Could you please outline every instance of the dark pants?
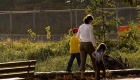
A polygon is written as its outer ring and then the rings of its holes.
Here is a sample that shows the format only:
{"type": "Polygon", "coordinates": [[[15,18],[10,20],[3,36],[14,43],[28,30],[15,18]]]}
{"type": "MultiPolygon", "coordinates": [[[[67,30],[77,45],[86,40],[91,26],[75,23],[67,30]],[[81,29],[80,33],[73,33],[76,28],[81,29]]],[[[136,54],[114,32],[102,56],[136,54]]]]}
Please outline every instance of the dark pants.
{"type": "Polygon", "coordinates": [[[76,58],[78,66],[80,67],[81,60],[80,57],[80,53],[74,53],[70,55],[70,58],[68,62],[67,69],[71,69],[74,59],[76,58]]]}
{"type": "Polygon", "coordinates": [[[95,50],[95,49],[92,44],[91,42],[81,42],[80,45],[80,53],[81,59],[81,63],[80,67],[81,71],[85,71],[85,66],[87,55],[88,53],[90,57],[90,59],[91,59],[94,70],[96,70],[96,67],[95,60],[92,55],[92,54],[95,50]]]}
{"type": "Polygon", "coordinates": [[[105,78],[106,73],[105,70],[105,66],[103,61],[99,61],[101,62],[99,64],[96,60],[96,67],[95,76],[95,80],[100,80],[100,70],[102,70],[103,71],[102,78],[105,78]]]}

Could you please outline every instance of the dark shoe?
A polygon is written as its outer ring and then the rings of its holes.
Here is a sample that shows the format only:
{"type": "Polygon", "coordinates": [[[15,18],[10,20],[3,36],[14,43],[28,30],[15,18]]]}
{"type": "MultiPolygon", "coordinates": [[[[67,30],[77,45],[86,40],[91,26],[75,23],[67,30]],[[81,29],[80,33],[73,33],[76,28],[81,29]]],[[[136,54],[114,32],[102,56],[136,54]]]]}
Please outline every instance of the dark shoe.
{"type": "Polygon", "coordinates": [[[72,70],[70,69],[66,69],[67,72],[72,72],[72,70]]]}

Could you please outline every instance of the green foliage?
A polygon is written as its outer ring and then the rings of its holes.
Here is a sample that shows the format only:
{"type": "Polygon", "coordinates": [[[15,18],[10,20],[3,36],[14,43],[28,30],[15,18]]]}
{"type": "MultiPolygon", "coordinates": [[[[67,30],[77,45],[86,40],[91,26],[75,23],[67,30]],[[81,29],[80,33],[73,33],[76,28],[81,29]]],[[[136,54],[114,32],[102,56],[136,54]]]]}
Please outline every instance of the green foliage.
{"type": "Polygon", "coordinates": [[[47,33],[46,38],[47,36],[47,38],[49,41],[51,37],[50,26],[46,27],[45,29],[47,33]]]}
{"type": "Polygon", "coordinates": [[[0,61],[5,61],[23,59],[35,59],[40,62],[40,61],[44,61],[49,58],[47,57],[50,56],[48,57],[53,56],[60,56],[69,54],[69,42],[70,36],[65,35],[63,39],[62,37],[62,40],[57,42],[46,42],[48,43],[39,42],[33,43],[27,40],[22,40],[24,39],[17,41],[12,42],[9,38],[7,41],[6,41],[2,43],[0,43],[0,49],[1,49],[0,53],[4,53],[5,55],[6,56],[2,58],[0,59],[4,59],[0,61]],[[8,57],[8,59],[5,57],[10,54],[11,55],[9,59],[8,57]],[[6,58],[7,60],[5,60],[6,58]]]}
{"type": "Polygon", "coordinates": [[[31,30],[33,29],[30,29],[26,32],[28,32],[33,40],[34,41],[36,41],[37,37],[36,33],[31,30]]]}
{"type": "MultiPolygon", "coordinates": [[[[138,11],[137,19],[139,20],[138,23],[140,22],[140,11],[138,11]]],[[[138,4],[137,9],[140,10],[140,5],[139,6],[138,4]]]]}
{"type": "Polygon", "coordinates": [[[123,2],[131,6],[134,6],[132,5],[136,4],[137,0],[120,0],[123,2]]]}
{"type": "MultiPolygon", "coordinates": [[[[69,55],[61,55],[63,56],[59,56],[47,57],[49,58],[45,61],[38,63],[37,63],[36,67],[36,71],[44,72],[57,71],[64,71],[66,69],[67,63],[69,59],[69,55]]],[[[72,67],[73,72],[74,71],[78,71],[79,69],[78,65],[77,64],[77,63],[75,59],[72,67]]]]}
{"type": "Polygon", "coordinates": [[[138,51],[132,54],[122,53],[120,53],[123,60],[123,62],[125,58],[127,58],[130,66],[130,68],[139,68],[140,66],[140,64],[136,63],[140,60],[139,51],[140,53],[140,48],[138,51]]]}
{"type": "Polygon", "coordinates": [[[140,44],[140,34],[139,36],[140,32],[140,28],[139,30],[138,25],[134,25],[134,22],[130,22],[130,29],[126,31],[120,33],[119,36],[120,36],[122,40],[121,40],[119,48],[123,50],[122,51],[133,53],[130,51],[134,50],[132,51],[136,51],[140,48],[138,47],[140,44]]]}
{"type": "MultiPolygon", "coordinates": [[[[108,55],[114,53],[114,52],[117,53],[116,50],[119,50],[118,46],[119,48],[119,43],[121,43],[117,40],[113,39],[111,40],[110,38],[110,40],[105,42],[107,47],[106,54],[108,55]]],[[[100,42],[99,41],[99,43],[100,43],[100,42]]]]}
{"type": "Polygon", "coordinates": [[[61,56],[59,55],[65,55],[69,53],[69,41],[71,36],[67,35],[63,35],[65,36],[57,43],[56,48],[57,46],[56,51],[57,55],[61,56]]]}
{"type": "Polygon", "coordinates": [[[117,29],[117,26],[116,25],[120,23],[120,21],[124,18],[120,17],[120,18],[115,17],[111,17],[115,14],[114,13],[113,11],[108,11],[103,9],[103,7],[116,7],[115,4],[116,3],[112,0],[106,0],[106,1],[104,0],[102,3],[102,0],[91,0],[91,5],[88,5],[85,11],[87,14],[94,14],[92,15],[96,17],[95,18],[93,22],[94,29],[94,31],[95,29],[94,34],[98,36],[99,40],[101,40],[101,42],[105,42],[109,40],[106,40],[110,38],[108,38],[108,34],[113,33],[115,33],[111,30],[115,28],[117,29]]]}
{"type": "Polygon", "coordinates": [[[40,43],[40,45],[36,45],[39,43],[34,43],[34,46],[31,46],[35,49],[31,50],[33,49],[30,50],[28,55],[28,59],[36,59],[38,61],[43,61],[47,59],[48,57],[49,55],[49,57],[52,56],[58,56],[65,55],[69,53],[69,42],[70,36],[66,35],[61,39],[61,41],[56,42],[52,42],[50,41],[46,43],[40,43]]]}
{"type": "MultiPolygon", "coordinates": [[[[66,35],[61,39],[63,40],[56,42],[49,42],[43,43],[45,42],[39,42],[33,43],[27,40],[23,39],[19,41],[15,41],[9,40],[9,39],[4,42],[0,42],[0,58],[0,62],[14,61],[25,60],[32,59],[36,59],[37,61],[36,67],[36,71],[42,72],[43,71],[58,71],[65,70],[69,57],[69,41],[71,37],[72,36],[66,35]]],[[[121,55],[123,59],[128,57],[130,66],[132,68],[137,67],[135,68],[140,68],[140,65],[138,64],[137,64],[140,59],[139,57],[140,48],[138,48],[139,50],[136,52],[135,52],[132,54],[122,52],[118,49],[115,49],[115,45],[119,43],[118,41],[118,43],[114,40],[115,41],[108,42],[108,45],[112,46],[111,49],[111,54],[109,54],[113,57],[119,57],[121,55]]],[[[79,69],[77,65],[77,63],[75,59],[72,69],[76,71],[76,70],[78,71],[79,69]]],[[[87,62],[89,64],[93,64],[90,61],[89,57],[88,55],[87,62]]]]}
{"type": "Polygon", "coordinates": [[[71,29],[67,32],[69,32],[69,36],[72,36],[73,34],[72,29],[71,29]]]}

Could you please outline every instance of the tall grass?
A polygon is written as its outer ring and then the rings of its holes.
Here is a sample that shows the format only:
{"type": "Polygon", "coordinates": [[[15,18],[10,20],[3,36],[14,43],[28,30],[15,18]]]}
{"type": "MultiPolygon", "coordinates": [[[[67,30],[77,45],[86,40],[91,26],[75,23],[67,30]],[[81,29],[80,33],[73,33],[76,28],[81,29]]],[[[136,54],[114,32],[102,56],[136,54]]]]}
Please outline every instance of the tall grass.
{"type": "Polygon", "coordinates": [[[121,55],[123,59],[126,58],[127,58],[129,63],[130,63],[130,67],[133,68],[140,68],[140,64],[139,63],[140,59],[140,55],[139,52],[140,54],[140,49],[135,53],[131,54],[123,53],[121,55]]]}
{"type": "Polygon", "coordinates": [[[128,52],[124,53],[126,52],[122,52],[118,50],[117,50],[111,53],[110,56],[114,58],[115,59],[119,59],[117,58],[121,57],[122,61],[125,62],[125,58],[129,59],[128,60],[128,61],[130,68],[140,68],[140,64],[138,63],[140,60],[140,53],[139,55],[140,51],[140,48],[137,52],[131,53],[126,53],[128,52]]]}
{"type": "MultiPolygon", "coordinates": [[[[66,69],[67,63],[69,59],[70,54],[69,51],[69,44],[70,36],[63,36],[65,37],[61,40],[57,42],[37,42],[33,43],[31,42],[27,39],[22,39],[18,41],[13,41],[9,39],[4,41],[0,42],[0,62],[18,61],[25,60],[33,59],[37,60],[36,69],[37,72],[48,71],[61,71],[66,69]]],[[[131,68],[140,68],[140,64],[138,64],[140,59],[139,52],[140,54],[140,48],[137,52],[131,53],[125,53],[118,50],[115,50],[110,53],[110,56],[115,57],[120,56],[121,54],[122,59],[127,58],[128,58],[129,63],[131,68]]],[[[72,67],[73,71],[78,71],[79,69],[76,60],[75,60],[72,67]]],[[[91,63],[88,55],[87,62],[87,63],[91,65],[91,63]]]]}

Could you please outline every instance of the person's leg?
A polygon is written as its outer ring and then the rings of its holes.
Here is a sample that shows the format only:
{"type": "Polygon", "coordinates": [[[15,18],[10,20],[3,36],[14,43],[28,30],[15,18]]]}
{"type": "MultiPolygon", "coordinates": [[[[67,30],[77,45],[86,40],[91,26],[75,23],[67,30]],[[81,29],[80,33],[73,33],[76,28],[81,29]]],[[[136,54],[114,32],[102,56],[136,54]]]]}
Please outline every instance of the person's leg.
{"type": "Polygon", "coordinates": [[[80,53],[79,53],[75,54],[75,55],[77,62],[77,63],[80,69],[81,60],[80,57],[80,53]]]}
{"type": "Polygon", "coordinates": [[[80,54],[81,60],[80,68],[81,72],[81,78],[84,78],[85,66],[87,54],[83,51],[79,52],[82,54],[80,54]]]}
{"type": "Polygon", "coordinates": [[[72,54],[71,53],[70,58],[68,62],[67,69],[65,70],[70,71],[71,71],[71,69],[73,62],[75,58],[74,54],[72,54]]]}
{"type": "Polygon", "coordinates": [[[96,63],[96,65],[95,78],[95,80],[100,80],[100,64],[96,61],[95,65],[96,63]]]}
{"type": "Polygon", "coordinates": [[[93,58],[92,54],[89,54],[92,64],[94,72],[95,70],[96,72],[96,61],[94,57],[93,58]]]}
{"type": "Polygon", "coordinates": [[[95,49],[92,44],[91,42],[90,42],[86,44],[86,50],[88,53],[92,62],[93,68],[95,69],[93,69],[95,72],[96,68],[95,59],[92,55],[92,54],[95,50],[95,49]]]}
{"type": "Polygon", "coordinates": [[[80,45],[80,54],[81,62],[80,66],[81,74],[81,79],[83,79],[84,78],[85,66],[87,54],[84,48],[85,43],[83,42],[81,42],[80,45]]]}
{"type": "Polygon", "coordinates": [[[105,78],[106,78],[105,66],[103,61],[102,60],[100,65],[103,72],[102,77],[105,78]]]}

